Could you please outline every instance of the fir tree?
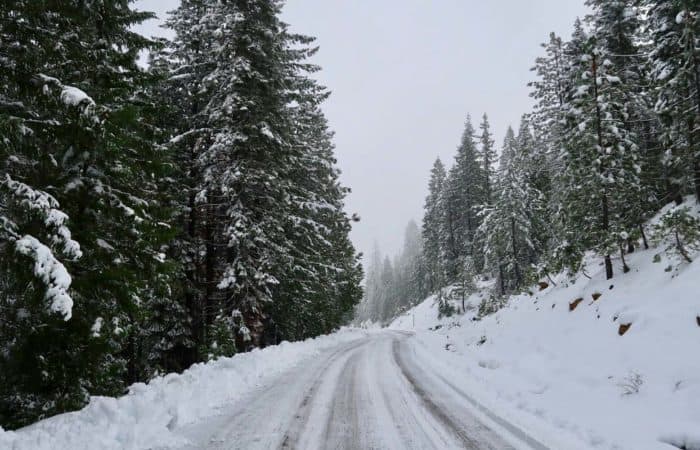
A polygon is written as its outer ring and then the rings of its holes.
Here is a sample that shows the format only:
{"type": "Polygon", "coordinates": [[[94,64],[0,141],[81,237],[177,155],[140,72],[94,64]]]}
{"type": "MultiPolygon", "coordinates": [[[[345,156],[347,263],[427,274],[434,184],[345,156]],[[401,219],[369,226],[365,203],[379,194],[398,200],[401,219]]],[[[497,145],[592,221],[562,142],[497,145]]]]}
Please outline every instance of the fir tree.
{"type": "Polygon", "coordinates": [[[629,110],[624,89],[604,48],[599,45],[594,35],[587,40],[582,54],[572,69],[577,73],[576,84],[571,95],[565,160],[568,182],[564,187],[569,198],[567,228],[571,232],[585,223],[582,233],[575,238],[585,247],[593,247],[604,256],[607,278],[613,278],[613,269],[610,254],[620,247],[622,241],[629,232],[628,223],[623,219],[624,210],[635,198],[640,188],[639,181],[640,166],[637,146],[633,134],[625,128],[629,110]]]}
{"type": "Polygon", "coordinates": [[[474,138],[475,132],[468,116],[455,160],[455,164],[450,170],[443,192],[444,210],[445,217],[443,223],[446,240],[447,270],[449,281],[454,280],[460,271],[460,261],[464,256],[472,255],[478,268],[481,264],[481,256],[475,243],[475,234],[480,223],[479,212],[485,201],[483,168],[479,162],[478,150],[474,138]]]}
{"type": "Polygon", "coordinates": [[[700,199],[700,128],[700,75],[698,41],[700,34],[700,18],[698,14],[699,3],[692,0],[674,1],[660,1],[646,0],[649,11],[651,36],[653,40],[653,48],[651,53],[652,75],[658,86],[658,94],[656,109],[664,125],[662,142],[666,151],[664,163],[667,167],[671,198],[678,203],[682,201],[681,197],[686,189],[692,186],[697,199],[700,199]]]}
{"type": "MultiPolygon", "coordinates": [[[[141,307],[158,288],[149,288],[143,274],[160,272],[162,248],[169,238],[167,227],[159,220],[170,215],[160,202],[159,186],[167,169],[168,154],[151,143],[158,131],[140,119],[150,107],[147,88],[154,81],[135,65],[139,50],[152,46],[152,42],[129,30],[130,26],[153,16],[131,10],[120,2],[60,5],[46,3],[40,8],[32,2],[17,2],[1,8],[3,54],[7,60],[0,77],[13,104],[23,106],[0,119],[4,127],[20,127],[23,138],[5,141],[18,158],[8,170],[7,187],[16,181],[35,188],[24,191],[38,199],[46,191],[54,200],[45,199],[45,210],[53,216],[51,222],[66,243],[73,239],[80,243],[83,257],[73,261],[63,259],[72,277],[70,296],[74,304],[70,321],[39,314],[19,323],[3,361],[4,387],[12,388],[2,392],[1,421],[13,427],[32,419],[85,405],[89,394],[113,395],[122,392],[124,383],[137,378],[136,337],[143,311],[141,307]],[[69,217],[71,234],[64,228],[69,217]],[[12,415],[12,411],[23,410],[23,415],[12,415]]],[[[22,249],[25,255],[48,255],[36,242],[22,249]]],[[[25,301],[2,292],[3,302],[11,299],[17,307],[25,301]]],[[[38,291],[29,290],[26,300],[37,296],[38,291]]],[[[56,270],[60,268],[52,257],[51,264],[56,270]]],[[[63,282],[53,290],[69,287],[63,282]]],[[[60,239],[50,245],[60,246],[60,239]]]]}
{"type": "Polygon", "coordinates": [[[443,249],[441,234],[445,212],[441,208],[445,205],[442,201],[446,175],[444,166],[438,157],[435,162],[431,171],[429,186],[429,192],[424,205],[425,212],[422,225],[422,232],[424,255],[428,279],[428,284],[427,289],[429,293],[442,286],[445,279],[442,260],[442,247],[443,249]]]}
{"type": "Polygon", "coordinates": [[[502,294],[520,287],[527,278],[528,264],[531,260],[531,256],[536,250],[533,237],[536,222],[539,218],[537,213],[539,208],[540,194],[528,180],[527,165],[529,161],[527,152],[520,151],[513,130],[509,127],[504,142],[501,164],[499,171],[497,195],[492,208],[486,209],[480,232],[484,237],[484,253],[489,269],[497,274],[502,294]]]}
{"type": "Polygon", "coordinates": [[[497,159],[493,137],[491,133],[488,118],[486,114],[484,114],[480,128],[481,132],[480,141],[481,146],[479,150],[479,159],[481,163],[483,174],[483,194],[486,205],[490,203],[492,199],[492,185],[494,182],[495,177],[494,170],[494,165],[497,159]]]}

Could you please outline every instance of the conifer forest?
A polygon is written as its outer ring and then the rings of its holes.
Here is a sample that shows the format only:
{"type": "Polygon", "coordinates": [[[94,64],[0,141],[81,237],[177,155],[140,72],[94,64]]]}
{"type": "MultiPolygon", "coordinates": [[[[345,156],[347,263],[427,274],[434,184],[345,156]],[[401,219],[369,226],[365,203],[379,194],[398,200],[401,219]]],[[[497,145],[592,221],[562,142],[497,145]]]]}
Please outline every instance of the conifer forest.
{"type": "MultiPolygon", "coordinates": [[[[396,255],[384,254],[379,245],[363,256],[351,239],[351,230],[363,219],[345,206],[351,189],[342,180],[332,130],[323,108],[333,89],[318,82],[315,37],[295,33],[282,17],[284,0],[184,0],[162,20],[172,38],[145,37],[133,28],[156,17],[128,0],[11,0],[0,2],[0,448],[4,448],[2,434],[66,412],[81,410],[98,396],[119,397],[165,375],[230,360],[245,366],[239,354],[330,334],[342,340],[344,325],[362,329],[391,325],[401,315],[416,330],[416,306],[433,297],[440,318],[464,315],[474,306],[474,319],[452,326],[464,329],[507,313],[516,296],[599,280],[591,307],[597,307],[642,266],[640,252],[657,251],[654,262],[670,257],[666,273],[680,276],[700,255],[700,0],[584,0],[590,13],[575,20],[565,37],[543,30],[539,57],[533,61],[527,91],[534,105],[513,128],[494,130],[489,114],[464,108],[464,128],[454,130],[455,156],[425,168],[427,186],[423,214],[406,225],[403,249],[396,255]]],[[[285,440],[297,448],[366,448],[414,448],[390,440],[335,443],[327,430],[328,442],[317,446],[288,431],[285,440]]],[[[637,311],[626,321],[624,308],[614,312],[615,336],[638,332],[637,311]]],[[[397,341],[387,346],[384,362],[397,357],[398,367],[409,358],[397,341]]],[[[468,342],[487,349],[491,338],[485,332],[468,342]]],[[[358,357],[336,372],[350,375],[358,357]]],[[[258,448],[240,435],[239,448],[258,448]]],[[[497,370],[486,356],[477,364],[497,370]]],[[[451,350],[449,338],[434,348],[451,350]]],[[[643,385],[631,377],[632,392],[643,385]]]]}
{"type": "Polygon", "coordinates": [[[647,1],[587,0],[591,15],[575,21],[570,38],[550,34],[532,68],[532,81],[528,85],[536,107],[523,116],[517,129],[508,128],[498,148],[486,113],[477,120],[468,115],[453,162],[437,159],[432,167],[420,233],[415,222],[407,225],[404,249],[392,259],[376,248],[368,261],[367,286],[360,316],[363,320],[387,321],[423,300],[427,295],[447,286],[456,286],[453,297],[475,290],[475,281],[481,274],[498,281],[491,300],[482,306],[487,311],[497,310],[503,297],[562,270],[579,273],[585,252],[592,249],[603,261],[607,280],[630,270],[625,257],[639,248],[649,249],[650,240],[673,236],[672,250],[689,262],[700,241],[700,221],[693,210],[700,197],[700,3],[689,1],[647,1]],[[669,202],[679,205],[650,230],[645,223],[669,202]],[[613,268],[613,257],[619,257],[621,267],[613,268]]]}
{"type": "Polygon", "coordinates": [[[91,395],[119,395],[132,382],[145,381],[159,373],[183,370],[194,363],[288,340],[296,340],[329,332],[350,319],[361,292],[362,267],[348,236],[352,221],[342,208],[347,189],[339,183],[330,131],[320,107],[328,91],[309,76],[318,69],[306,61],[314,51],[313,38],[289,33],[279,18],[279,1],[184,1],[167,21],[178,37],[171,42],[146,39],[129,29],[151,15],[132,9],[129,1],[51,1],[19,0],[0,5],[0,120],[2,177],[0,189],[0,425],[13,428],[53,414],[83,407],[91,395]],[[149,49],[151,57],[148,71],[137,66],[138,53],[149,49]]]}

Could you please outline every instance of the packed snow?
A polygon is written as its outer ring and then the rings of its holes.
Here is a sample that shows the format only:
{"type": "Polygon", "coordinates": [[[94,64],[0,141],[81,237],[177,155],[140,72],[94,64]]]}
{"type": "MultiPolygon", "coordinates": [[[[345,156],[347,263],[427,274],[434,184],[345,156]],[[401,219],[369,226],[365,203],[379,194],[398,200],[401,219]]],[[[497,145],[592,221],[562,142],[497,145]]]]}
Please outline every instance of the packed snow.
{"type": "MultiPolygon", "coordinates": [[[[16,450],[50,450],[59,449],[84,450],[136,449],[174,447],[190,444],[179,432],[180,428],[216,415],[219,408],[233,404],[246,393],[268,382],[294,366],[306,364],[327,349],[366,337],[368,332],[355,329],[344,329],[334,334],[296,343],[285,342],[279,345],[193,366],[181,374],[170,374],[156,378],[147,384],[137,383],[131,386],[128,394],[120,398],[92,397],[90,404],[80,411],[58,415],[13,432],[0,430],[0,448],[16,450]]],[[[93,325],[93,332],[99,332],[99,324],[93,325]]]]}

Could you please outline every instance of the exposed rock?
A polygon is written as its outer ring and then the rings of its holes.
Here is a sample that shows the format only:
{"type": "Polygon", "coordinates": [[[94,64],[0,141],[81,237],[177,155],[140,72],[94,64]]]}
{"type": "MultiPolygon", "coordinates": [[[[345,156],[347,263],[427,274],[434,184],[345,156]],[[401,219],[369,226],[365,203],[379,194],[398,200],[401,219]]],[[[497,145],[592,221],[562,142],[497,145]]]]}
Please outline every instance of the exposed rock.
{"type": "Polygon", "coordinates": [[[569,311],[574,311],[577,307],[583,300],[583,298],[578,298],[569,304],[569,311]]]}

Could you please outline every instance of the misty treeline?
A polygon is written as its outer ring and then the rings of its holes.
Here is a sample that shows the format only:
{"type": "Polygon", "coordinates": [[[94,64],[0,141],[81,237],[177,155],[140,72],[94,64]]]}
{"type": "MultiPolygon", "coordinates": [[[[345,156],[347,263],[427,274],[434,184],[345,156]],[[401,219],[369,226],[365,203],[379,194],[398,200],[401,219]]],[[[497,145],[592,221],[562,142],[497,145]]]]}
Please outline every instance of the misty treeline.
{"type": "Polygon", "coordinates": [[[452,166],[447,169],[439,159],[432,168],[422,227],[422,238],[420,255],[398,270],[404,274],[398,282],[389,260],[372,259],[369,264],[366,295],[360,308],[362,320],[385,321],[429,294],[437,291],[443,313],[449,313],[454,301],[474,291],[479,283],[491,279],[492,293],[480,305],[482,315],[499,309],[505,296],[560,271],[580,272],[585,251],[592,250],[602,258],[608,280],[630,269],[624,257],[640,248],[648,248],[651,240],[668,239],[674,252],[687,262],[700,240],[700,223],[687,205],[700,199],[700,1],[687,0],[587,0],[592,14],[575,22],[572,36],[566,41],[552,32],[533,68],[536,80],[529,84],[536,108],[524,116],[517,130],[507,129],[498,159],[486,114],[476,130],[469,117],[452,166]],[[652,226],[644,226],[666,203],[679,204],[652,226]]]}
{"type": "Polygon", "coordinates": [[[281,0],[184,0],[166,23],[176,36],[172,41],[147,39],[129,28],[154,16],[133,9],[127,0],[75,1],[17,0],[0,4],[0,341],[0,426],[12,428],[87,404],[90,395],[120,395],[130,383],[148,380],[159,373],[183,370],[192,364],[285,340],[296,340],[328,332],[350,319],[361,292],[362,268],[348,236],[352,221],[342,209],[347,190],[339,183],[330,132],[320,106],[329,92],[310,77],[318,68],[307,61],[315,51],[312,38],[290,33],[280,18],[281,0]],[[151,53],[149,69],[139,68],[136,58],[143,49],[151,53]]]}
{"type": "Polygon", "coordinates": [[[420,229],[414,221],[410,221],[405,230],[403,247],[401,253],[392,258],[387,255],[383,255],[377,242],[366,263],[367,268],[364,293],[362,302],[357,306],[356,323],[370,321],[377,322],[386,321],[421,301],[427,293],[423,253],[423,243],[420,229]]]}

